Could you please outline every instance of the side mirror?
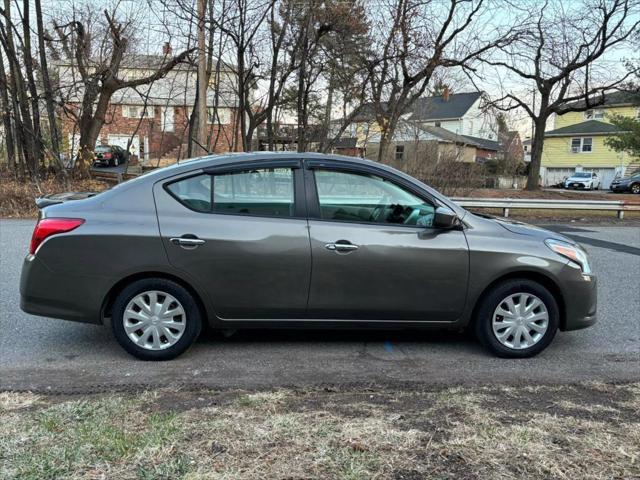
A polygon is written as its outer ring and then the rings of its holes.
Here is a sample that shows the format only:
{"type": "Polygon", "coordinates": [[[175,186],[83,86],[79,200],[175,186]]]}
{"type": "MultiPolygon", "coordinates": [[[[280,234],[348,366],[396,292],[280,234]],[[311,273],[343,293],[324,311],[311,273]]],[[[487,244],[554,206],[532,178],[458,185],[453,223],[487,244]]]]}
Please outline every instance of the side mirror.
{"type": "Polygon", "coordinates": [[[459,220],[455,212],[449,208],[440,206],[436,208],[434,216],[433,226],[437,228],[450,229],[458,225],[459,220]]]}

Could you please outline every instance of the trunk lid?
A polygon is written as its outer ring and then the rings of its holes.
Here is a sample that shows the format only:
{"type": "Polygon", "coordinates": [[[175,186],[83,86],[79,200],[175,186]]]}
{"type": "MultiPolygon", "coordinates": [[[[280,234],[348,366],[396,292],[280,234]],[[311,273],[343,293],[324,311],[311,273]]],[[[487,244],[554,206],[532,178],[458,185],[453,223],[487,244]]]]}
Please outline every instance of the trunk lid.
{"type": "Polygon", "coordinates": [[[98,194],[98,192],[66,192],[64,193],[51,194],[36,198],[36,206],[40,209],[53,205],[60,204],[70,201],[76,200],[80,200],[92,197],[98,194]]]}

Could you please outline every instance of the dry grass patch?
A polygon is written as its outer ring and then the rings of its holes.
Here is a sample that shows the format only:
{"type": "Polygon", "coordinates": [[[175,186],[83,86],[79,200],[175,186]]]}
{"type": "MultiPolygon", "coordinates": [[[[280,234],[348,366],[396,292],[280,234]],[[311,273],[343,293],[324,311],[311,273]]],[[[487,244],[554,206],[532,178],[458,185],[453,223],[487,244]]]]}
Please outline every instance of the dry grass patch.
{"type": "Polygon", "coordinates": [[[102,191],[112,186],[105,182],[92,179],[71,179],[68,187],[59,179],[52,177],[42,180],[37,184],[31,181],[21,182],[16,179],[5,169],[0,169],[0,218],[35,218],[39,214],[35,202],[35,198],[48,194],[60,193],[70,191],[102,191]]]}
{"type": "Polygon", "coordinates": [[[500,479],[523,478],[571,478],[592,479],[640,477],[640,385],[592,385],[553,387],[456,388],[432,391],[282,390],[259,392],[193,392],[161,390],[130,395],[105,395],[82,398],[39,397],[28,394],[0,394],[0,478],[41,479],[52,478],[183,479],[294,479],[329,478],[354,479],[483,478],[500,479]]]}

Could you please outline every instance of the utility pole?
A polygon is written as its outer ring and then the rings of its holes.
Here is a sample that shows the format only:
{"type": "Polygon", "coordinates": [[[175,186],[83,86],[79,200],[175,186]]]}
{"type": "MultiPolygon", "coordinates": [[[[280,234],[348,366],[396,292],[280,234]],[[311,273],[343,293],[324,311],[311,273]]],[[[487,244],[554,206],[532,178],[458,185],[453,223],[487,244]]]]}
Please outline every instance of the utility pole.
{"type": "Polygon", "coordinates": [[[195,150],[200,155],[204,155],[208,153],[207,136],[207,90],[206,65],[205,27],[206,0],[198,0],[197,8],[198,20],[198,68],[197,72],[198,86],[197,123],[197,134],[196,138],[199,145],[195,150]]]}

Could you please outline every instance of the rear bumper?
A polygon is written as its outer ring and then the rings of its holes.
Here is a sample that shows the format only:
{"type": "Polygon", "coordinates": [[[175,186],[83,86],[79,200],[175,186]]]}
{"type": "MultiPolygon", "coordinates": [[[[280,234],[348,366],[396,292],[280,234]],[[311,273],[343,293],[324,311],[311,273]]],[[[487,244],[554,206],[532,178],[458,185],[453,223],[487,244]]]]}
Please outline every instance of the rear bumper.
{"type": "Polygon", "coordinates": [[[28,255],[23,262],[20,284],[20,308],[27,313],[35,315],[62,319],[86,323],[101,324],[100,308],[102,301],[102,296],[106,287],[104,279],[93,277],[89,278],[76,275],[67,275],[62,276],[49,270],[45,264],[33,255],[28,255]]]}
{"type": "Polygon", "coordinates": [[[597,280],[595,276],[590,276],[584,275],[575,268],[567,265],[568,272],[563,282],[565,310],[564,320],[561,325],[561,330],[568,331],[586,328],[596,323],[597,319],[597,280]]]}

